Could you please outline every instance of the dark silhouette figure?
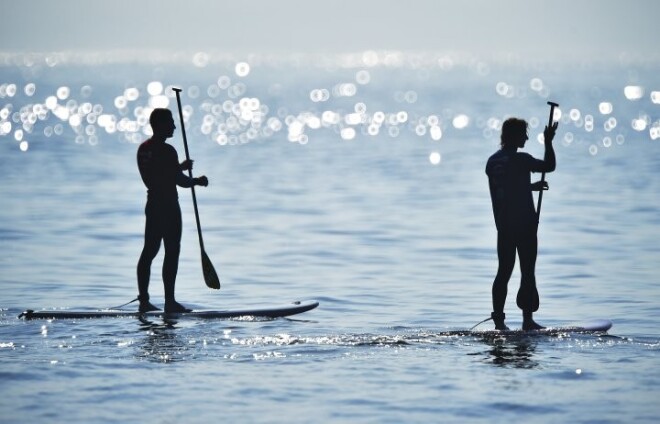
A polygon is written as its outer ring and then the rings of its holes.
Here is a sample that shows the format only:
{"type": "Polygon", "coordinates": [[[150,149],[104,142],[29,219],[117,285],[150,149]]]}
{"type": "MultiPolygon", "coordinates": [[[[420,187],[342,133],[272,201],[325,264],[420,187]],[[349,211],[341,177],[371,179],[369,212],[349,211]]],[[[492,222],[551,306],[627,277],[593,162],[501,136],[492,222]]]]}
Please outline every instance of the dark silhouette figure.
{"type": "Polygon", "coordinates": [[[160,108],[154,110],[149,117],[154,136],[140,145],[137,154],[137,162],[141,177],[148,190],[145,212],[146,218],[144,246],[137,267],[139,312],[158,310],[149,300],[148,289],[152,262],[159,250],[162,241],[165,247],[165,253],[162,271],[165,297],[165,312],[184,312],[191,311],[175,301],[175,283],[178,267],[182,229],[182,221],[176,185],[188,188],[194,185],[207,186],[209,182],[205,176],[191,179],[181,171],[192,169],[193,161],[186,160],[179,165],[177,152],[174,147],[166,143],[167,139],[172,137],[176,127],[170,110],[160,108]]]}
{"type": "Polygon", "coordinates": [[[552,144],[558,123],[544,129],[545,151],[543,160],[536,159],[527,153],[518,152],[518,148],[523,148],[527,139],[527,122],[521,119],[510,118],[503,123],[501,137],[501,149],[488,159],[486,170],[488,176],[493,212],[498,233],[497,248],[499,264],[492,290],[493,311],[491,315],[497,329],[506,330],[504,309],[507,293],[507,286],[514,268],[516,251],[519,257],[521,273],[521,282],[517,297],[517,305],[523,312],[523,330],[530,330],[544,328],[533,321],[533,313],[539,309],[539,299],[535,277],[535,266],[537,255],[537,240],[538,216],[534,207],[532,191],[548,190],[548,184],[542,181],[531,184],[531,172],[551,172],[555,170],[556,164],[555,154],[552,144]]]}

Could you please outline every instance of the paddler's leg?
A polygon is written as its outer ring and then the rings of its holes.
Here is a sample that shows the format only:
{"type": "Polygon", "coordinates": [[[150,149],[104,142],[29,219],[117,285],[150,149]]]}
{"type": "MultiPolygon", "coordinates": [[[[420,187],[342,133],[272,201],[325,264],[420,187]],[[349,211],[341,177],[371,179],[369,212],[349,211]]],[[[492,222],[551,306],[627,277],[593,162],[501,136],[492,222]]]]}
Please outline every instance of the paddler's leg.
{"type": "Polygon", "coordinates": [[[536,284],[535,273],[535,265],[537,257],[538,245],[536,231],[530,231],[522,238],[518,248],[518,253],[520,261],[521,275],[521,283],[517,298],[517,305],[523,312],[523,322],[522,326],[523,330],[537,330],[545,328],[533,320],[533,313],[539,309],[539,296],[536,284]]]}
{"type": "Polygon", "coordinates": [[[491,315],[497,330],[509,330],[504,322],[505,318],[504,309],[507,293],[507,286],[515,264],[515,245],[512,238],[501,230],[498,234],[497,252],[498,254],[498,270],[492,288],[492,295],[493,311],[491,315]]]}
{"type": "Polygon", "coordinates": [[[139,306],[139,312],[145,312],[159,310],[158,308],[149,302],[149,295],[148,291],[151,265],[153,260],[159,251],[162,235],[159,229],[158,221],[154,214],[156,211],[152,205],[147,204],[145,211],[146,219],[144,241],[144,245],[137,267],[138,292],[139,306]]]}
{"type": "Polygon", "coordinates": [[[184,312],[190,312],[191,310],[186,308],[175,300],[175,285],[178,267],[182,229],[182,221],[180,208],[178,204],[168,209],[168,224],[165,230],[164,238],[165,254],[163,266],[163,277],[165,297],[165,312],[171,313],[184,312]]]}

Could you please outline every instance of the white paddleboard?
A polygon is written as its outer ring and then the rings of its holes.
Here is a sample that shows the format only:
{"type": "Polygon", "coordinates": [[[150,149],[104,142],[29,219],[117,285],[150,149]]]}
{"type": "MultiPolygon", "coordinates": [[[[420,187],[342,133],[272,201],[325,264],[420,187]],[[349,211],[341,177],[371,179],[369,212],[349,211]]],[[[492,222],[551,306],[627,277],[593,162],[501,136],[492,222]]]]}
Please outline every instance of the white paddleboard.
{"type": "Polygon", "coordinates": [[[140,313],[136,311],[114,310],[43,310],[37,311],[31,310],[27,310],[20,314],[18,318],[31,319],[80,319],[103,318],[140,317],[154,318],[158,317],[173,318],[182,318],[187,317],[203,319],[227,319],[247,316],[273,318],[284,317],[299,314],[315,308],[320,304],[316,301],[307,300],[309,301],[297,301],[289,304],[281,305],[257,307],[251,307],[221,310],[193,310],[192,312],[167,314],[162,311],[155,311],[144,313],[140,313]]]}

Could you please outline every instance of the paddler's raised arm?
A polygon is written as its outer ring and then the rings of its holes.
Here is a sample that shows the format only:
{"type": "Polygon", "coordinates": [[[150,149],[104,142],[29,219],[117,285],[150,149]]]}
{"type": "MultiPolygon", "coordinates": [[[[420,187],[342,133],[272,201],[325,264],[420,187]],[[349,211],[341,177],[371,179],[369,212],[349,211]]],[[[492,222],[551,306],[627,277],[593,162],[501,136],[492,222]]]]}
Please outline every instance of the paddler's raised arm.
{"type": "Polygon", "coordinates": [[[556,130],[558,126],[558,122],[555,122],[551,127],[546,126],[544,130],[544,139],[545,151],[543,163],[543,169],[540,170],[540,172],[553,172],[556,168],[556,158],[554,148],[552,143],[555,136],[556,130]]]}

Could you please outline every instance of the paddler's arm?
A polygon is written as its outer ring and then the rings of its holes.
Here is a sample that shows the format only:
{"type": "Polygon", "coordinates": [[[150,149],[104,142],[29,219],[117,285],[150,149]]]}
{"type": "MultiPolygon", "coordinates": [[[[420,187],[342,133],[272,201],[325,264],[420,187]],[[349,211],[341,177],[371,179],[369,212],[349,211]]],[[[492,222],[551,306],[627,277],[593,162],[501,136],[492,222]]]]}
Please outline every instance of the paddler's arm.
{"type": "Polygon", "coordinates": [[[186,176],[182,171],[177,174],[176,184],[181,187],[188,188],[192,187],[193,185],[200,186],[204,186],[204,187],[208,186],[208,180],[206,176],[204,176],[193,178],[186,176]]]}
{"type": "Polygon", "coordinates": [[[208,186],[208,180],[206,176],[196,178],[192,178],[184,174],[182,171],[192,170],[194,161],[186,159],[179,164],[179,171],[177,174],[177,178],[176,182],[179,187],[189,188],[195,185],[202,186],[208,186]]]}
{"type": "Polygon", "coordinates": [[[538,171],[545,172],[553,172],[556,168],[556,160],[554,148],[552,143],[555,136],[556,130],[558,126],[558,122],[556,122],[550,127],[546,126],[544,130],[544,139],[545,151],[542,169],[538,171]]]}

